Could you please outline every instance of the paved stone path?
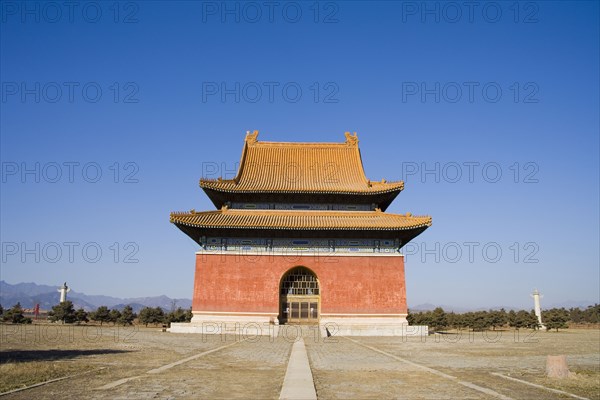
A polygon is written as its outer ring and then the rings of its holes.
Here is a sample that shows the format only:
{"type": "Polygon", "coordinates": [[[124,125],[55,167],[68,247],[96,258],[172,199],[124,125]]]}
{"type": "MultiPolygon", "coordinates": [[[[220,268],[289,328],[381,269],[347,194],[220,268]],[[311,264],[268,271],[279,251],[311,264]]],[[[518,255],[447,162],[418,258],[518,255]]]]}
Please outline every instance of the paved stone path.
{"type": "MultiPolygon", "coordinates": [[[[373,337],[348,338],[340,337],[321,337],[316,329],[291,327],[277,338],[163,333],[147,330],[138,332],[133,342],[115,341],[113,335],[107,336],[105,341],[64,343],[57,347],[80,350],[87,345],[90,355],[50,361],[48,363],[68,363],[93,372],[77,375],[7,395],[2,399],[78,399],[82,398],[101,399],[195,399],[199,398],[222,399],[289,399],[293,398],[322,399],[484,399],[493,398],[521,400],[534,398],[555,399],[573,398],[571,390],[548,390],[548,382],[528,383],[543,374],[545,353],[556,348],[554,341],[542,346],[542,340],[563,340],[564,336],[543,336],[538,343],[504,342],[491,342],[475,338],[460,342],[443,342],[431,337],[424,341],[412,339],[373,337]],[[126,352],[114,352],[121,348],[126,352]]],[[[570,364],[592,371],[599,365],[600,355],[591,344],[597,343],[595,337],[588,335],[589,343],[577,340],[561,343],[560,348],[570,353],[570,364]]],[[[37,343],[28,351],[37,352],[47,345],[37,343]]],[[[590,375],[590,383],[593,393],[594,375],[590,375]]]]}
{"type": "Polygon", "coordinates": [[[319,398],[328,399],[344,399],[348,398],[371,399],[389,398],[418,399],[485,399],[489,396],[453,383],[443,377],[427,372],[418,366],[399,362],[391,358],[343,338],[332,338],[324,342],[306,341],[316,388],[319,398]]]}
{"type": "Polygon", "coordinates": [[[289,359],[287,369],[280,396],[280,400],[316,400],[317,396],[315,391],[312,374],[303,338],[301,338],[293,344],[291,355],[289,359]]]}
{"type": "Polygon", "coordinates": [[[461,380],[455,377],[439,371],[399,357],[371,346],[363,344],[351,338],[343,338],[355,343],[363,347],[381,354],[385,355],[403,363],[429,373],[449,380],[455,383],[474,390],[502,400],[513,400],[509,397],[501,394],[473,383],[461,380]]]}

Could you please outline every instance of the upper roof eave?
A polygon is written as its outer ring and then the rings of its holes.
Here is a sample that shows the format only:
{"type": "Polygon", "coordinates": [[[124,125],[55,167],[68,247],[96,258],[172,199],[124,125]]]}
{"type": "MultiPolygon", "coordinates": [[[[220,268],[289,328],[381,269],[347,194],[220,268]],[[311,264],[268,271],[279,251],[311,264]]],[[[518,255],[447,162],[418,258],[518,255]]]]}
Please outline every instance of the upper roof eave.
{"type": "Polygon", "coordinates": [[[317,142],[266,142],[258,141],[258,131],[247,132],[237,174],[233,179],[215,179],[201,178],[199,184],[201,188],[228,193],[278,193],[359,194],[376,194],[403,191],[404,182],[372,181],[366,178],[358,144],[358,138],[356,134],[345,133],[346,141],[333,143],[317,142]]]}
{"type": "Polygon", "coordinates": [[[198,185],[203,189],[209,189],[226,193],[307,193],[330,194],[338,194],[363,195],[380,194],[394,192],[401,192],[404,188],[404,181],[382,183],[378,181],[376,185],[381,187],[370,186],[364,190],[322,189],[302,189],[284,188],[278,189],[238,187],[236,180],[222,180],[201,178],[198,185]]]}

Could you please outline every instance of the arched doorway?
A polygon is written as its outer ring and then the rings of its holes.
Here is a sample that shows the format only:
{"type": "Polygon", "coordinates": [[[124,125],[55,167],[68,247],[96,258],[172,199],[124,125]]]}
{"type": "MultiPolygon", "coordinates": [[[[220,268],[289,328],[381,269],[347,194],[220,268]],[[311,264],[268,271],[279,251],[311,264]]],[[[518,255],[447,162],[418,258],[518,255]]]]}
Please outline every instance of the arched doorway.
{"type": "Polygon", "coordinates": [[[288,323],[301,324],[314,324],[318,323],[320,312],[320,293],[318,280],[316,276],[312,271],[305,267],[299,266],[287,271],[283,277],[280,284],[280,312],[279,319],[282,324],[288,323]]]}

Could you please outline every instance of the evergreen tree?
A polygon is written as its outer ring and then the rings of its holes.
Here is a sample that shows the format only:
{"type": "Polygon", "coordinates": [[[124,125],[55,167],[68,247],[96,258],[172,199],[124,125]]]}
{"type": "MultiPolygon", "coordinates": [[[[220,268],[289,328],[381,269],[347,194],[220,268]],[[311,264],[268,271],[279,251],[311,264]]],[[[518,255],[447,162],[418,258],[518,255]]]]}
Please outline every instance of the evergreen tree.
{"type": "Polygon", "coordinates": [[[472,313],[469,323],[469,327],[474,331],[481,331],[485,330],[491,326],[491,321],[489,313],[486,311],[481,311],[472,313]]]}
{"type": "Polygon", "coordinates": [[[509,325],[514,328],[518,330],[522,328],[535,328],[538,324],[536,316],[531,314],[531,313],[524,310],[520,310],[516,313],[513,311],[509,312],[509,325]]]}
{"type": "Polygon", "coordinates": [[[91,313],[90,314],[90,318],[93,320],[101,323],[101,327],[104,322],[109,322],[110,320],[110,313],[109,309],[105,306],[100,306],[95,312],[91,313]]]}
{"type": "Polygon", "coordinates": [[[75,311],[73,307],[73,303],[68,300],[63,302],[62,302],[57,305],[52,307],[52,310],[48,312],[48,317],[50,321],[54,322],[61,321],[64,323],[72,323],[76,321],[75,311]]]}
{"type": "Polygon", "coordinates": [[[133,322],[136,317],[136,315],[133,311],[132,307],[130,305],[126,305],[122,311],[118,322],[124,325],[132,325],[133,322]]]}
{"type": "Polygon", "coordinates": [[[442,307],[437,307],[431,312],[430,317],[430,324],[436,331],[438,330],[442,330],[448,326],[447,317],[445,312],[442,307]]]}
{"type": "Polygon", "coordinates": [[[469,325],[466,318],[465,319],[465,314],[456,314],[455,318],[454,316],[454,321],[453,323],[455,328],[458,329],[463,329],[468,327],[469,325]]]}
{"type": "Polygon", "coordinates": [[[528,327],[532,329],[539,329],[540,327],[539,321],[536,314],[534,310],[531,310],[529,314],[529,321],[528,319],[529,324],[528,327]]]}
{"type": "Polygon", "coordinates": [[[151,317],[152,312],[152,308],[148,307],[144,307],[144,308],[140,310],[140,312],[138,316],[139,322],[145,324],[146,328],[150,322],[151,323],[152,318],[151,317]]]}
{"type": "Polygon", "coordinates": [[[159,307],[154,308],[150,307],[146,307],[141,310],[140,311],[139,315],[139,319],[140,323],[144,323],[146,327],[150,324],[164,323],[165,319],[164,311],[159,307]]]}
{"type": "Polygon", "coordinates": [[[118,322],[121,316],[121,312],[119,310],[115,309],[111,309],[109,313],[109,320],[111,323],[112,321],[115,326],[117,322],[118,322]]]}
{"type": "Polygon", "coordinates": [[[464,328],[468,328],[471,327],[472,319],[473,321],[474,313],[472,312],[465,312],[467,313],[463,313],[462,316],[463,322],[462,320],[463,326],[464,328]]]}
{"type": "Polygon", "coordinates": [[[161,323],[161,324],[165,322],[166,316],[164,312],[161,307],[155,307],[154,309],[155,323],[161,323]]]}
{"type": "Polygon", "coordinates": [[[0,305],[0,315],[1,317],[4,312],[4,310],[1,304],[0,305]]]}
{"type": "Polygon", "coordinates": [[[432,325],[432,312],[430,311],[426,311],[424,312],[420,312],[416,315],[416,319],[417,321],[416,325],[425,325],[429,326],[432,325]]]}
{"type": "Polygon", "coordinates": [[[583,311],[584,317],[584,321],[588,323],[595,324],[596,324],[600,323],[600,305],[598,304],[593,305],[595,306],[590,306],[585,310],[583,311]]]}
{"type": "Polygon", "coordinates": [[[507,321],[507,315],[506,311],[502,308],[501,310],[492,310],[489,312],[490,326],[491,324],[493,331],[497,327],[501,327],[505,325],[507,321]]]}
{"type": "Polygon", "coordinates": [[[177,308],[177,309],[167,314],[165,319],[167,323],[178,322],[190,322],[193,316],[191,308],[185,310],[180,307],[177,308]]]}
{"type": "Polygon", "coordinates": [[[409,312],[407,317],[407,321],[408,321],[410,325],[429,325],[429,317],[428,312],[424,312],[412,313],[409,312]]]}
{"type": "Polygon", "coordinates": [[[569,315],[568,311],[563,308],[559,309],[554,308],[554,309],[544,311],[542,315],[543,317],[543,321],[546,326],[547,330],[554,329],[558,332],[558,328],[568,328],[567,323],[569,320],[569,315]]]}
{"type": "Polygon", "coordinates": [[[509,326],[511,327],[515,327],[517,322],[517,314],[514,310],[510,310],[507,315],[507,321],[509,326]]]}
{"type": "Polygon", "coordinates": [[[83,322],[85,323],[89,322],[88,315],[88,314],[83,308],[79,308],[76,312],[75,310],[75,319],[78,325],[79,324],[83,322]]]}
{"type": "Polygon", "coordinates": [[[579,308],[571,308],[569,311],[569,317],[571,322],[578,324],[583,323],[585,320],[585,313],[579,308]]]}
{"type": "Polygon", "coordinates": [[[447,327],[453,328],[456,327],[457,314],[453,312],[450,312],[446,314],[447,327]]]}
{"type": "Polygon", "coordinates": [[[180,307],[179,307],[175,310],[174,310],[167,314],[166,318],[166,322],[170,324],[170,323],[175,322],[185,322],[186,318],[186,312],[180,307]]]}
{"type": "Polygon", "coordinates": [[[28,324],[32,322],[31,318],[26,318],[23,314],[23,310],[19,302],[12,307],[12,308],[7,310],[3,313],[3,317],[2,317],[4,321],[13,323],[18,324],[28,324]]]}

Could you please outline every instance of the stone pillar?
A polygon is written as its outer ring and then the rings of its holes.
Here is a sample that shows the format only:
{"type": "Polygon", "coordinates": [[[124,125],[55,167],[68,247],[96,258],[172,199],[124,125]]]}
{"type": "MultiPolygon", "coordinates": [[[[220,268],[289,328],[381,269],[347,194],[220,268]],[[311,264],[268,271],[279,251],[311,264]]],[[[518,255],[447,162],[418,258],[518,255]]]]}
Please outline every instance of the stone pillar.
{"type": "Polygon", "coordinates": [[[66,285],[66,282],[57,290],[60,294],[60,303],[64,302],[66,301],[67,293],[70,292],[71,289],[66,285]]]}
{"type": "Polygon", "coordinates": [[[541,308],[540,301],[541,295],[537,289],[535,289],[531,296],[534,300],[534,311],[541,329],[545,329],[545,327],[542,322],[541,308]]]}
{"type": "Polygon", "coordinates": [[[549,378],[568,378],[570,375],[565,355],[553,356],[547,356],[546,369],[546,373],[549,378]]]}

